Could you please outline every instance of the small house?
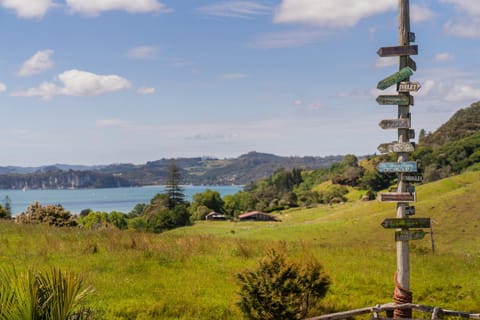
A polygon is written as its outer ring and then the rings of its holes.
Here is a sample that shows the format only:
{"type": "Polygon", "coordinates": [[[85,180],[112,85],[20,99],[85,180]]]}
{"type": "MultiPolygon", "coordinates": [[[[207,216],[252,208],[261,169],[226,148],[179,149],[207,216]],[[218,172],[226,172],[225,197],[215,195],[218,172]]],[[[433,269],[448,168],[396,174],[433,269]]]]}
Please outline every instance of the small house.
{"type": "Polygon", "coordinates": [[[269,214],[258,211],[252,211],[254,212],[249,212],[238,216],[238,219],[241,221],[251,220],[256,221],[276,221],[277,219],[273,216],[269,214]]]}

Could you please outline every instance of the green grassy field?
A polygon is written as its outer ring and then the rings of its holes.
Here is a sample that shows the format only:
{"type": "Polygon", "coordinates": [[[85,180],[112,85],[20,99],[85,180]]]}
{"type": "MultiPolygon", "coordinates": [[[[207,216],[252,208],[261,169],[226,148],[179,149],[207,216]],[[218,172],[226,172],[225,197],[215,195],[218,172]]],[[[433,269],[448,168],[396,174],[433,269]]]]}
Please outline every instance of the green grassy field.
{"type": "MultiPolygon", "coordinates": [[[[338,205],[286,211],[279,215],[281,222],[197,222],[194,226],[182,228],[161,234],[147,234],[109,229],[93,231],[80,229],[64,229],[35,225],[16,225],[5,222],[0,222],[0,264],[14,265],[19,269],[46,269],[51,266],[76,271],[83,274],[96,291],[86,302],[96,310],[98,319],[241,319],[241,314],[236,305],[239,285],[234,277],[238,272],[255,267],[270,247],[283,250],[297,260],[311,255],[321,261],[332,280],[331,289],[323,301],[323,311],[338,311],[369,306],[392,301],[394,275],[396,268],[394,231],[380,227],[383,218],[395,218],[395,204],[357,201],[338,205]]],[[[417,187],[416,217],[432,217],[436,252],[432,255],[430,234],[425,239],[411,242],[411,287],[416,303],[467,311],[480,312],[480,232],[480,173],[470,173],[417,187]]]]}

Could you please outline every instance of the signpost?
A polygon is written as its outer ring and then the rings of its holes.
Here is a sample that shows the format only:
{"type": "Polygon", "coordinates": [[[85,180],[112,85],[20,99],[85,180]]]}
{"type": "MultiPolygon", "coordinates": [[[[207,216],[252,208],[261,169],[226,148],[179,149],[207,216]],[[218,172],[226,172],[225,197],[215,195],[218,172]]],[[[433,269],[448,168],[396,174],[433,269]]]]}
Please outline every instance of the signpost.
{"type": "Polygon", "coordinates": [[[404,118],[406,119],[391,119],[381,120],[379,124],[379,126],[383,129],[393,129],[404,128],[409,129],[411,125],[411,122],[409,118],[404,118]]]}
{"type": "Polygon", "coordinates": [[[384,219],[382,223],[381,222],[382,227],[392,229],[397,229],[404,228],[402,229],[415,228],[430,228],[431,224],[430,223],[430,218],[386,218],[388,219],[384,219]]]}
{"type": "Polygon", "coordinates": [[[420,90],[421,86],[419,82],[401,82],[399,83],[398,92],[416,92],[420,90]]]}
{"type": "Polygon", "coordinates": [[[406,206],[405,209],[405,215],[410,216],[416,215],[415,214],[415,206],[406,206]]]}
{"type": "Polygon", "coordinates": [[[403,193],[396,193],[393,192],[389,193],[381,193],[380,196],[379,200],[382,202],[416,202],[416,194],[414,193],[407,193],[409,192],[403,193]]]}
{"type": "Polygon", "coordinates": [[[426,234],[426,232],[420,229],[418,230],[406,230],[396,231],[395,234],[395,241],[403,241],[416,240],[420,240],[424,238],[426,234]]]}
{"type": "Polygon", "coordinates": [[[395,153],[404,152],[413,152],[414,150],[414,145],[408,142],[394,142],[394,143],[387,144],[389,143],[380,144],[377,149],[377,150],[382,153],[397,152],[395,153]]]}
{"type": "Polygon", "coordinates": [[[418,54],[418,46],[416,45],[407,45],[403,46],[383,47],[381,47],[377,52],[377,54],[381,57],[401,56],[416,55],[418,54]]]}
{"type": "Polygon", "coordinates": [[[422,182],[423,180],[423,176],[420,174],[413,175],[411,174],[404,174],[403,176],[402,174],[401,180],[405,182],[422,182]]]}
{"type": "Polygon", "coordinates": [[[386,173],[394,173],[413,172],[417,172],[417,162],[412,161],[409,161],[405,162],[386,162],[380,163],[377,165],[377,169],[379,172],[386,173]]]}
{"type": "Polygon", "coordinates": [[[406,95],[379,95],[376,100],[378,104],[383,105],[411,105],[413,104],[413,100],[410,96],[406,95]]]}
{"type": "Polygon", "coordinates": [[[382,80],[377,84],[377,88],[381,90],[383,90],[393,85],[403,81],[407,79],[412,75],[413,75],[413,70],[409,67],[408,66],[403,68],[399,71],[382,80]]]}

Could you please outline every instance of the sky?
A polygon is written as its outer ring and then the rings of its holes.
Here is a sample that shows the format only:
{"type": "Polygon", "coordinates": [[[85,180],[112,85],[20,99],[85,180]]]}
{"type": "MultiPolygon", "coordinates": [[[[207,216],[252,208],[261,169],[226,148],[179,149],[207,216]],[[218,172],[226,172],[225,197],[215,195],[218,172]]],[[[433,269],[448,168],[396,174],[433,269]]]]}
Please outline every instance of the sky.
{"type": "MultiPolygon", "coordinates": [[[[0,166],[35,166],[59,163],[86,165],[120,163],[140,164],[164,158],[199,157],[233,158],[252,151],[288,156],[364,155],[378,153],[377,146],[397,139],[396,130],[382,130],[378,124],[381,120],[397,118],[397,106],[379,106],[375,100],[379,94],[387,94],[376,89],[377,82],[398,70],[398,58],[379,58],[376,52],[381,47],[398,45],[398,0],[390,0],[120,0],[0,0],[0,101],[1,111],[0,166]]],[[[411,31],[415,33],[419,54],[413,57],[418,67],[411,80],[420,82],[422,88],[415,94],[415,105],[411,107],[412,125],[418,136],[419,130],[434,131],[457,111],[480,99],[480,0],[410,0],[411,31]]]]}

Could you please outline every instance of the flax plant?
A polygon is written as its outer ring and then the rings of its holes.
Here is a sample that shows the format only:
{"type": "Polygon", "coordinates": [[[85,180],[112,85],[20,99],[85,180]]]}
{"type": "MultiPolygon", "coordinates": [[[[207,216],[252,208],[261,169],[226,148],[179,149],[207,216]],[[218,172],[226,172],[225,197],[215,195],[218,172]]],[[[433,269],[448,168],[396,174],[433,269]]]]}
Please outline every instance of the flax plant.
{"type": "Polygon", "coordinates": [[[23,273],[19,272],[13,267],[10,268],[4,267],[0,269],[0,320],[72,320],[91,319],[91,312],[82,308],[80,302],[89,294],[94,290],[90,286],[84,287],[84,282],[83,278],[69,271],[65,272],[54,268],[45,273],[29,270],[23,273]]]}

